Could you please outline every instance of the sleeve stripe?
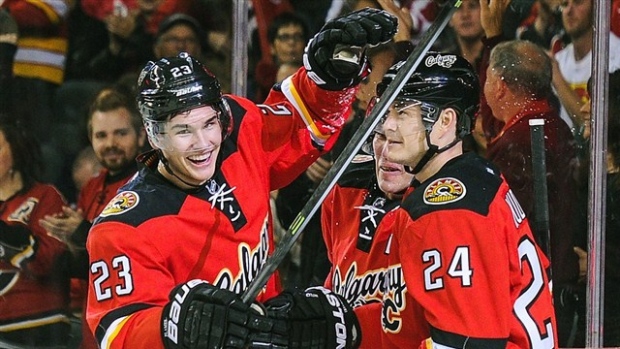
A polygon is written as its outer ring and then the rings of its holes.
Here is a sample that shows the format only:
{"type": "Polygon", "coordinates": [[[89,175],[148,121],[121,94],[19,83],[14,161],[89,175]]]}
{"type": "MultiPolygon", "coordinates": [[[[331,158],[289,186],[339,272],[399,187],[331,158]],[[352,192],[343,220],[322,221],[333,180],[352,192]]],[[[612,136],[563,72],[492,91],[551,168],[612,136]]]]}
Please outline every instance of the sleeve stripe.
{"type": "Polygon", "coordinates": [[[320,145],[324,145],[326,141],[330,135],[326,135],[322,134],[317,126],[314,121],[310,113],[303,102],[303,100],[300,96],[293,83],[290,76],[283,81],[281,85],[281,89],[284,95],[300,114],[304,122],[310,131],[313,141],[320,145]]]}
{"type": "Polygon", "coordinates": [[[35,243],[34,239],[35,238],[31,236],[29,237],[30,243],[30,245],[21,252],[15,255],[10,261],[12,265],[17,267],[21,265],[22,262],[30,258],[34,255],[35,252],[33,247],[35,243]]]}
{"type": "Polygon", "coordinates": [[[114,340],[126,322],[131,316],[132,315],[122,317],[112,322],[106,331],[102,339],[100,344],[102,349],[109,349],[113,340],[114,340]]]}

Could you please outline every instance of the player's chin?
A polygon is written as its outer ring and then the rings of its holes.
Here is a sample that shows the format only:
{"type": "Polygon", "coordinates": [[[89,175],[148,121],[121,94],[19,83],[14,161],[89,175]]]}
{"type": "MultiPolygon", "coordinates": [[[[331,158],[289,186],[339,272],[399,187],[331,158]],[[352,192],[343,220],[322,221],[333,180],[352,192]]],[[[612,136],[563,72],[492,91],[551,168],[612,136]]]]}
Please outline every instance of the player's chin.
{"type": "Polygon", "coordinates": [[[203,183],[212,178],[215,172],[215,166],[209,166],[205,167],[192,167],[187,169],[189,176],[192,180],[192,182],[199,183],[197,184],[203,183]]]}

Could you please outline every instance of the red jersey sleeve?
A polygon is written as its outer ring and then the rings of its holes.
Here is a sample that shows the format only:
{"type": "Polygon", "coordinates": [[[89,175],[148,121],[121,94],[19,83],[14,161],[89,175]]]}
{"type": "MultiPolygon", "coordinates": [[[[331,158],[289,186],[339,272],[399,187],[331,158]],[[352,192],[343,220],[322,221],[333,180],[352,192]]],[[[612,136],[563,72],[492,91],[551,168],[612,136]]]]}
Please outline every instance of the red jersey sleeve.
{"type": "Polygon", "coordinates": [[[351,105],[357,88],[351,88],[341,91],[329,91],[320,89],[307,75],[304,68],[300,68],[294,75],[286,79],[276,88],[272,89],[264,104],[258,106],[263,117],[262,140],[266,160],[272,164],[271,170],[272,191],[288,184],[300,174],[320,156],[331,148],[351,111],[351,105]]]}

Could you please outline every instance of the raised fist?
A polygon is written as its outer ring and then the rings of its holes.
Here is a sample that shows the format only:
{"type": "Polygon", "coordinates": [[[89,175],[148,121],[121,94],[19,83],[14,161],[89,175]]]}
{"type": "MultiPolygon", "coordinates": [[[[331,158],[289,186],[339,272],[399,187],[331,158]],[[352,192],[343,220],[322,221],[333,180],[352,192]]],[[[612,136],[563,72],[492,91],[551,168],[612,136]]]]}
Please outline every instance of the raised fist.
{"type": "Polygon", "coordinates": [[[358,84],[365,75],[368,69],[368,64],[365,52],[366,46],[375,46],[389,41],[397,31],[397,18],[385,11],[369,8],[365,8],[327,22],[322,28],[309,42],[305,49],[303,60],[305,68],[308,72],[308,76],[320,87],[327,90],[341,90],[358,84]]]}

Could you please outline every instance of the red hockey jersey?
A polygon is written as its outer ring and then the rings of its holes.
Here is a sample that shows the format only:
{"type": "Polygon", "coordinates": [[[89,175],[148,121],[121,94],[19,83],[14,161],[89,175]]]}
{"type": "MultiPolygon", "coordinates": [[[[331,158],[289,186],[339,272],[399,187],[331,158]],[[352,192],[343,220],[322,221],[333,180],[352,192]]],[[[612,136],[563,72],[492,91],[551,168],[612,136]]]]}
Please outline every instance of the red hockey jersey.
{"type": "Polygon", "coordinates": [[[77,207],[82,209],[86,220],[92,222],[101,212],[106,205],[116,194],[119,188],[130,180],[136,173],[138,167],[132,166],[131,169],[116,176],[111,181],[109,178],[109,171],[103,168],[97,176],[89,180],[80,192],[77,204],[77,207]]]}
{"type": "Polygon", "coordinates": [[[28,190],[18,193],[0,205],[0,219],[11,225],[20,224],[26,226],[37,242],[37,248],[34,256],[19,269],[0,259],[0,331],[7,331],[30,328],[57,322],[69,322],[67,315],[69,302],[68,287],[69,281],[65,273],[63,260],[66,250],[66,246],[55,238],[48,236],[46,232],[39,224],[39,220],[48,215],[61,214],[62,206],[66,204],[61,194],[51,185],[36,183],[28,190]]]}
{"type": "Polygon", "coordinates": [[[386,280],[394,281],[389,289],[396,298],[403,299],[407,291],[403,277],[387,277],[387,273],[403,276],[399,265],[390,265],[388,260],[395,213],[400,204],[400,200],[389,200],[379,188],[375,177],[374,160],[369,156],[364,157],[357,155],[341,179],[334,187],[323,203],[321,215],[323,236],[332,267],[324,286],[344,297],[353,307],[362,329],[362,342],[360,348],[401,348],[410,347],[412,343],[418,343],[429,336],[425,321],[414,323],[421,317],[419,307],[412,305],[401,311],[394,312],[390,307],[383,308],[382,304],[387,288],[386,280]],[[382,342],[381,329],[394,334],[388,340],[382,342]],[[418,315],[413,315],[413,311],[418,311],[418,315]]]}
{"type": "MultiPolygon", "coordinates": [[[[293,77],[285,80],[278,90],[273,90],[264,105],[258,106],[240,97],[226,96],[233,115],[234,129],[231,135],[223,141],[218,158],[219,169],[203,188],[186,192],[175,187],[154,170],[157,161],[147,161],[137,176],[125,186],[103,211],[90,232],[87,245],[90,257],[90,269],[87,320],[102,348],[163,348],[161,329],[161,313],[170,292],[177,285],[196,278],[206,280],[220,287],[242,293],[255,277],[273,248],[273,241],[269,197],[271,191],[289,183],[306,169],[335,139],[330,133],[338,132],[348,114],[355,89],[333,92],[318,89],[301,68],[293,77]]],[[[263,301],[279,293],[279,280],[274,274],[257,300],[263,301]]]]}
{"type": "MultiPolygon", "coordinates": [[[[437,174],[422,183],[414,183],[415,189],[404,200],[396,218],[390,264],[400,263],[408,289],[401,311],[415,302],[423,308],[424,319],[430,326],[432,341],[444,348],[482,347],[487,348],[532,348],[541,349],[556,348],[555,318],[547,272],[549,262],[535,243],[526,218],[514,195],[495,166],[471,152],[450,160],[437,174]]],[[[430,348],[430,340],[420,348],[430,348]]]]}

